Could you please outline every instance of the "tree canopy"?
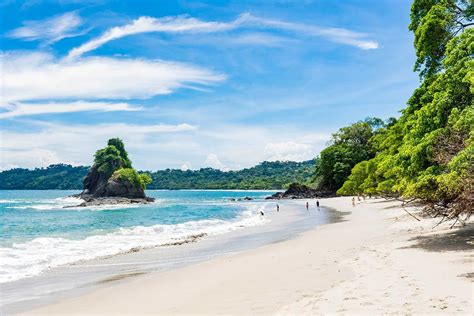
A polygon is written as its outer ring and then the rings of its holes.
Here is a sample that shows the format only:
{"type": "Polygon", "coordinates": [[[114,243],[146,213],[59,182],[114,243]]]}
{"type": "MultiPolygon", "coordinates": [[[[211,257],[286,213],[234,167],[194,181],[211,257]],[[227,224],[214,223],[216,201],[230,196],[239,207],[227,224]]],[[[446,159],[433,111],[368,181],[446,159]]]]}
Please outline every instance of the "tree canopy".
{"type": "Polygon", "coordinates": [[[123,143],[121,139],[117,138],[114,138],[109,140],[106,147],[97,151],[95,155],[94,164],[99,172],[105,173],[108,177],[113,174],[117,170],[123,168],[132,168],[132,164],[128,157],[128,153],[126,151],[123,143]]]}
{"type": "Polygon", "coordinates": [[[474,15],[474,4],[472,0],[414,0],[411,9],[411,21],[409,28],[415,35],[414,45],[417,57],[414,69],[420,72],[420,77],[428,77],[437,73],[442,69],[442,61],[446,55],[446,51],[449,41],[469,27],[474,25],[473,21],[474,15]]]}
{"type": "MultiPolygon", "coordinates": [[[[314,160],[302,162],[282,161],[263,162],[256,166],[236,171],[229,171],[225,172],[217,169],[207,168],[196,170],[164,169],[152,172],[137,172],[141,177],[150,176],[152,181],[147,185],[147,189],[283,189],[293,182],[308,183],[313,176],[314,160]]],[[[82,182],[87,173],[89,167],[75,167],[68,165],[53,165],[46,168],[37,168],[32,170],[24,169],[13,169],[0,172],[0,189],[73,189],[78,190],[82,189],[82,182]]],[[[136,180],[132,171],[126,168],[118,172],[117,177],[129,178],[131,182],[136,180]]]]}
{"type": "Polygon", "coordinates": [[[338,132],[334,133],[330,142],[330,146],[326,148],[320,153],[320,157],[317,161],[315,176],[316,186],[322,189],[335,191],[340,188],[351,172],[351,170],[357,163],[374,157],[375,152],[371,143],[372,137],[377,134],[380,128],[387,124],[380,119],[376,118],[369,118],[355,123],[349,126],[341,128],[338,132]]]}
{"type": "Polygon", "coordinates": [[[371,140],[377,154],[374,158],[358,163],[352,170],[351,174],[338,193],[343,194],[378,193],[421,199],[431,204],[446,207],[453,211],[448,216],[453,216],[463,211],[472,211],[474,207],[474,108],[473,100],[474,84],[474,29],[470,27],[473,16],[473,1],[455,1],[415,0],[412,9],[410,29],[415,33],[415,47],[418,57],[414,68],[419,71],[423,80],[419,88],[415,90],[399,120],[393,124],[383,128],[371,140]]]}

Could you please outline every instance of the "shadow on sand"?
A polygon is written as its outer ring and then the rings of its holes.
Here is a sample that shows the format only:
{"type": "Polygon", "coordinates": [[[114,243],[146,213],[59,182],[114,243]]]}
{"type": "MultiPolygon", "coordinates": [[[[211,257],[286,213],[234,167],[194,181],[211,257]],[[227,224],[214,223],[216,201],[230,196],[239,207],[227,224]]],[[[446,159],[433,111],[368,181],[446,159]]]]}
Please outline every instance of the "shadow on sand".
{"type": "Polygon", "coordinates": [[[474,250],[474,224],[464,228],[457,229],[450,233],[428,236],[420,236],[409,239],[415,242],[415,244],[404,248],[420,248],[429,251],[459,251],[474,250]]]}

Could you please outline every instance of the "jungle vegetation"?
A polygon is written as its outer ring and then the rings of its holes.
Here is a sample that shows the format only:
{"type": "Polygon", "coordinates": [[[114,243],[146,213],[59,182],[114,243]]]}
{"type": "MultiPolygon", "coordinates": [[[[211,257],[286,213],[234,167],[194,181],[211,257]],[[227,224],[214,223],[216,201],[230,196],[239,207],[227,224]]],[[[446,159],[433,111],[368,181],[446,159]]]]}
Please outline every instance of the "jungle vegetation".
{"type": "MultiPolygon", "coordinates": [[[[147,189],[283,189],[293,182],[308,182],[313,175],[315,160],[310,160],[304,162],[278,161],[261,163],[257,166],[236,171],[229,171],[225,172],[217,169],[207,168],[195,170],[166,169],[153,172],[137,172],[151,177],[151,183],[147,184],[147,189]]],[[[83,186],[82,182],[88,171],[89,167],[82,166],[76,167],[63,164],[58,164],[43,168],[38,168],[31,170],[18,168],[0,172],[0,189],[68,189],[81,190],[83,186]]],[[[102,162],[107,161],[114,165],[121,165],[127,162],[116,156],[117,152],[109,149],[99,153],[98,165],[103,167],[102,162]],[[106,152],[113,152],[112,156],[108,158],[106,152]]],[[[129,177],[131,172],[126,167],[119,171],[121,177],[129,177]]],[[[109,170],[114,168],[105,165],[101,170],[109,170]]]]}
{"type": "Polygon", "coordinates": [[[420,86],[414,92],[397,121],[380,128],[370,140],[374,156],[364,160],[355,165],[348,178],[337,192],[344,195],[361,194],[380,194],[424,201],[432,209],[449,218],[457,216],[463,212],[472,213],[474,209],[474,107],[473,103],[474,83],[474,22],[474,5],[472,1],[464,0],[415,0],[412,4],[410,29],[414,34],[414,45],[417,58],[414,68],[420,75],[420,86]]]}

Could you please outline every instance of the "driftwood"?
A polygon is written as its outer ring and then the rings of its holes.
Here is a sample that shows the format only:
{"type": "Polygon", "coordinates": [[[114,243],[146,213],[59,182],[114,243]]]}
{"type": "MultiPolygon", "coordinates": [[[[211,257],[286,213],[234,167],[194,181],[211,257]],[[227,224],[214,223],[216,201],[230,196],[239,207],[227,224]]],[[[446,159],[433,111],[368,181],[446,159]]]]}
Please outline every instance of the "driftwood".
{"type": "Polygon", "coordinates": [[[408,214],[418,221],[419,221],[421,220],[407,210],[406,209],[403,205],[402,208],[407,214],[408,214]]]}
{"type": "Polygon", "coordinates": [[[435,228],[444,222],[452,220],[454,222],[450,225],[450,229],[454,228],[455,224],[461,223],[461,225],[465,225],[468,220],[473,212],[470,208],[472,204],[459,202],[455,200],[451,202],[430,203],[416,198],[406,199],[399,196],[395,197],[389,196],[380,196],[388,200],[394,200],[399,201],[402,203],[401,207],[405,212],[418,221],[421,219],[419,218],[405,208],[408,204],[419,203],[420,205],[422,214],[424,214],[432,218],[436,218],[442,216],[441,220],[437,224],[433,226],[433,230],[435,228]],[[462,218],[464,214],[466,214],[465,218],[462,218]]]}

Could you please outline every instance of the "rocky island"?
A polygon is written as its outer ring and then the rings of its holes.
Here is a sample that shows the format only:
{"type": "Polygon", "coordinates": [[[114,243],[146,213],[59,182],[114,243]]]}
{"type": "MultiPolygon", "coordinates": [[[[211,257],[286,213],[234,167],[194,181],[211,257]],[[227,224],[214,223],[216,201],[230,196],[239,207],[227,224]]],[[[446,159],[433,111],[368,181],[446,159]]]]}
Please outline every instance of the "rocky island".
{"type": "Polygon", "coordinates": [[[133,167],[127,152],[121,139],[117,138],[109,139],[106,147],[97,151],[95,155],[94,162],[83,182],[83,192],[74,196],[85,201],[75,207],[89,206],[96,205],[146,203],[154,202],[154,199],[146,196],[145,191],[146,185],[150,183],[151,179],[149,175],[144,173],[139,174],[133,167]]]}

